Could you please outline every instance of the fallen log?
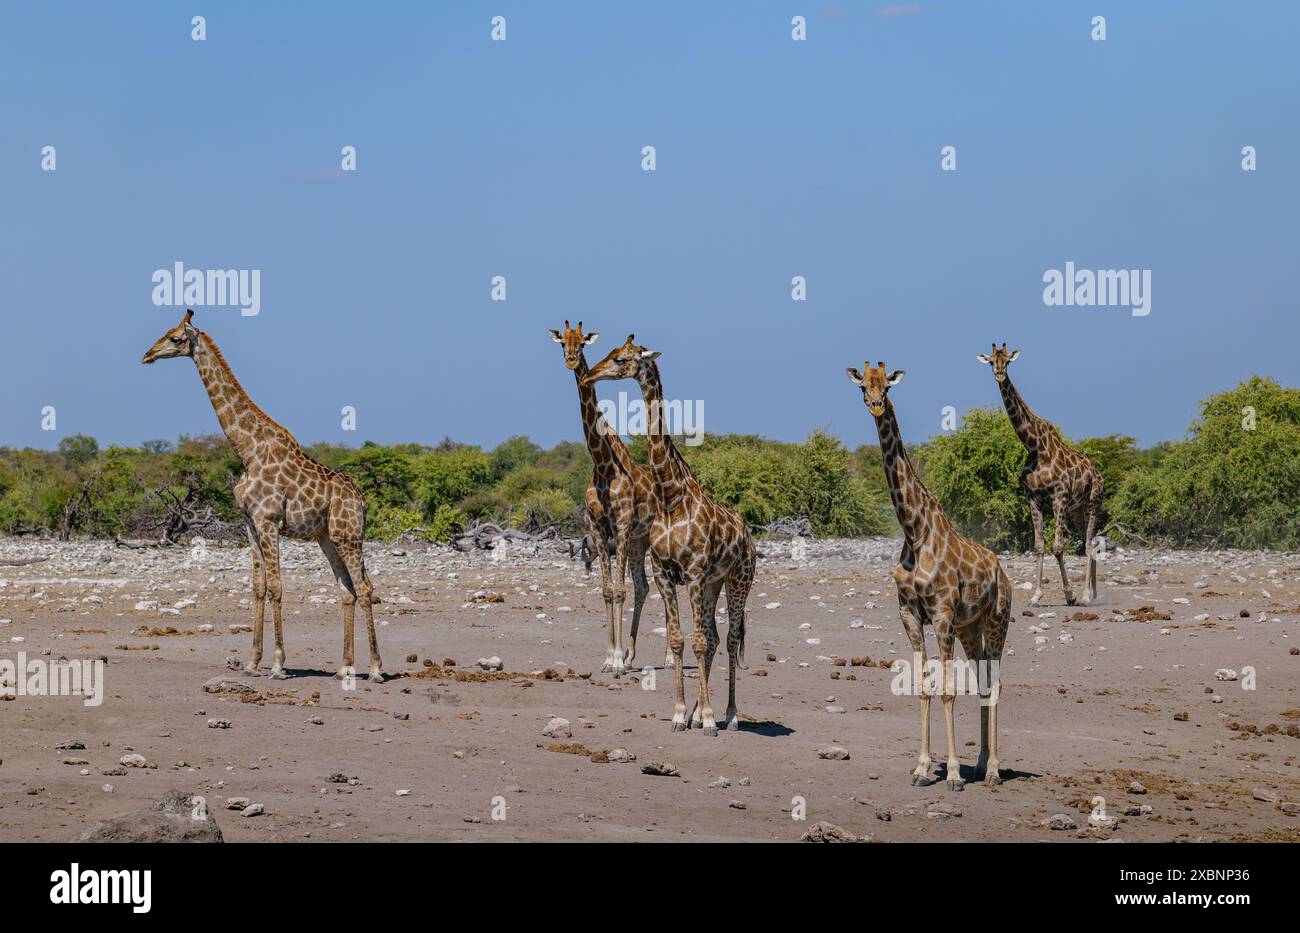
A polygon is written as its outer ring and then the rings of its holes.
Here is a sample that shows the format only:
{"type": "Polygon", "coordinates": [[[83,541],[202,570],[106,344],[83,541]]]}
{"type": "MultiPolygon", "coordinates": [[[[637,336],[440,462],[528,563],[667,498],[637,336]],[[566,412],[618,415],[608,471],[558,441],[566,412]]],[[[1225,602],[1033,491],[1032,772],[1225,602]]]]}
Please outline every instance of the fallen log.
{"type": "Polygon", "coordinates": [[[50,555],[40,557],[17,559],[0,559],[0,566],[25,566],[50,560],[50,555]]]}

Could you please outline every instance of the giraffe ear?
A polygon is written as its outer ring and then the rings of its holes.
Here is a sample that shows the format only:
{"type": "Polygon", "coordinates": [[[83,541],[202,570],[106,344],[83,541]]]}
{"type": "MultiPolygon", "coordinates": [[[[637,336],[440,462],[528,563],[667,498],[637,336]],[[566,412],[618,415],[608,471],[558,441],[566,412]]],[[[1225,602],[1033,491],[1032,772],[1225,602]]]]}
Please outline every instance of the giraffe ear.
{"type": "Polygon", "coordinates": [[[850,381],[856,386],[861,387],[863,383],[863,376],[856,368],[850,367],[845,369],[850,381]]]}
{"type": "Polygon", "coordinates": [[[989,356],[982,354],[977,354],[977,360],[984,364],[991,364],[991,360],[989,356]]]}
{"type": "Polygon", "coordinates": [[[901,382],[905,374],[905,370],[896,370],[889,374],[887,381],[889,386],[892,387],[901,382]]]}
{"type": "Polygon", "coordinates": [[[661,356],[661,352],[647,349],[641,352],[641,358],[645,360],[650,360],[652,361],[657,359],[661,356]]]}
{"type": "Polygon", "coordinates": [[[553,341],[561,343],[564,341],[561,334],[558,330],[552,329],[548,331],[553,341]]]}
{"type": "Polygon", "coordinates": [[[585,346],[590,345],[596,341],[599,336],[599,332],[592,332],[586,335],[583,342],[585,346]]]}
{"type": "Polygon", "coordinates": [[[1018,357],[1020,352],[1018,348],[1010,354],[1008,358],[1008,362],[1014,362],[1018,357]]]}

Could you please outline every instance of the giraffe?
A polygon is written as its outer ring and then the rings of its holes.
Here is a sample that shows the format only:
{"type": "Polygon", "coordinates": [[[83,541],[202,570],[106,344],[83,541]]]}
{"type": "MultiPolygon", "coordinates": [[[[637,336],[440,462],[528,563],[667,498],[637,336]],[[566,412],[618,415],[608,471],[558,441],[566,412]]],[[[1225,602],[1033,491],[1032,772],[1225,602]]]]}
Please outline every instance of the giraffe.
{"type": "Polygon", "coordinates": [[[889,492],[905,540],[895,572],[900,618],[913,648],[914,682],[920,686],[921,740],[917,766],[912,773],[912,785],[927,786],[934,782],[930,775],[929,711],[934,679],[927,666],[924,625],[932,625],[939,647],[942,680],[941,689],[948,743],[947,786],[956,792],[963,789],[954,730],[955,679],[953,665],[954,639],[960,640],[969,665],[975,665],[981,704],[981,748],[974,775],[992,785],[1001,784],[997,745],[997,708],[1000,697],[999,668],[1011,615],[1011,587],[994,553],[959,534],[948,521],[935,497],[924,486],[908,459],[888,392],[904,378],[902,369],[887,374],[882,361],[873,369],[865,362],[865,376],[855,368],[846,369],[851,383],[861,388],[864,402],[875,419],[889,492]]]}
{"type": "Polygon", "coordinates": [[[635,344],[631,334],[625,343],[615,348],[585,376],[584,383],[630,378],[638,381],[646,408],[649,461],[655,484],[655,514],[649,534],[656,575],[667,609],[668,642],[675,659],[675,704],[671,731],[700,728],[705,735],[717,736],[718,730],[710,703],[709,676],[718,644],[715,615],[717,600],[724,588],[727,594],[729,682],[725,727],[728,732],[740,729],[735,694],[737,670],[743,662],[746,600],[754,577],[757,550],[744,520],[735,512],[714,502],[702,490],[662,424],[663,390],[656,361],[660,353],[635,344]],[[689,718],[686,713],[682,661],[684,642],[676,606],[675,585],[685,584],[691,605],[693,624],[692,649],[699,663],[699,695],[689,718]]]}
{"type": "Polygon", "coordinates": [[[234,488],[234,497],[245,517],[252,554],[255,604],[252,653],[244,673],[256,676],[262,656],[265,598],[271,596],[275,633],[274,659],[270,677],[285,679],[281,608],[282,592],[279,556],[279,536],[318,541],[343,590],[343,657],[338,676],[352,676],[354,660],[354,613],[358,601],[365,615],[371,658],[369,677],[372,682],[383,682],[382,665],[375,631],[372,604],[379,601],[363,564],[365,505],[362,493],[349,478],[310,459],[289,431],[266,415],[243,390],[213,338],[190,323],[194,312],[188,309],[179,325],[166,331],[141,358],[144,365],[172,357],[190,357],[195,363],[222,428],[245,468],[234,488]]]}
{"type": "MultiPolygon", "coordinates": [[[[583,333],[581,321],[572,329],[566,319],[563,331],[549,330],[552,339],[563,346],[565,366],[575,373],[584,435],[593,463],[593,473],[584,500],[584,512],[599,562],[607,617],[607,654],[601,671],[621,676],[635,659],[638,628],[648,590],[645,561],[649,546],[649,533],[654,514],[655,485],[649,470],[635,462],[615,430],[605,421],[598,408],[594,386],[583,382],[589,371],[584,349],[598,338],[598,332],[583,333]],[[625,653],[622,641],[622,619],[626,595],[626,568],[631,567],[634,601],[628,647],[625,653]]],[[[665,667],[673,663],[671,651],[666,649],[665,667]]]]}
{"type": "Polygon", "coordinates": [[[1020,477],[1020,483],[1026,494],[1033,524],[1037,569],[1037,585],[1029,605],[1038,605],[1042,597],[1044,553],[1043,505],[1050,505],[1054,514],[1055,534],[1053,552],[1058,563],[1067,605],[1076,605],[1065,567],[1063,539],[1066,517],[1071,515],[1080,529],[1085,531],[1084,545],[1088,560],[1083,596],[1077,601],[1078,605],[1089,605],[1097,596],[1097,564],[1094,540],[1103,494],[1103,478],[1089,457],[1066,446],[1054,425],[1030,411],[1009,378],[1006,367],[1020,355],[1019,349],[1007,353],[1005,341],[1000,349],[994,344],[990,355],[977,354],[977,360],[991,366],[1012,426],[1029,455],[1020,477]]]}

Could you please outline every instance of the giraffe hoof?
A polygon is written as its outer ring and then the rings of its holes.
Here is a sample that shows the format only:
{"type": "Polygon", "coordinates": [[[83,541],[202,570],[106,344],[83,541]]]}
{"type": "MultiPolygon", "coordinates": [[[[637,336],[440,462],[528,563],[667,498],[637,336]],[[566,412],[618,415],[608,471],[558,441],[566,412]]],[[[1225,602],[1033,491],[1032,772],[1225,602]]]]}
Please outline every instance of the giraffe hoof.
{"type": "Polygon", "coordinates": [[[701,728],[704,735],[714,737],[718,735],[718,729],[715,724],[714,726],[705,726],[701,728]]]}
{"type": "Polygon", "coordinates": [[[739,724],[738,717],[732,716],[727,722],[725,729],[729,732],[739,732],[739,724]]]}
{"type": "Polygon", "coordinates": [[[382,672],[374,671],[369,674],[368,681],[375,684],[381,684],[385,682],[386,678],[382,672]]]}
{"type": "Polygon", "coordinates": [[[281,669],[279,670],[272,670],[268,675],[270,678],[278,680],[288,680],[288,675],[281,669]]]}
{"type": "Polygon", "coordinates": [[[261,671],[254,667],[244,667],[241,672],[242,676],[249,677],[258,677],[263,676],[261,671]]]}
{"type": "Polygon", "coordinates": [[[688,724],[684,722],[673,722],[671,728],[671,732],[680,732],[687,731],[688,727],[688,724]]]}
{"type": "Polygon", "coordinates": [[[1001,785],[1003,781],[1000,775],[996,770],[988,774],[985,780],[985,784],[988,786],[994,786],[1001,785]]]}
{"type": "Polygon", "coordinates": [[[918,787],[928,787],[935,783],[934,779],[927,775],[913,774],[911,784],[918,787]]]}
{"type": "Polygon", "coordinates": [[[601,669],[601,673],[608,673],[614,669],[612,661],[607,658],[602,665],[601,669]]]}
{"type": "Polygon", "coordinates": [[[959,792],[964,790],[965,783],[961,778],[947,779],[947,786],[950,791],[959,792]]]}

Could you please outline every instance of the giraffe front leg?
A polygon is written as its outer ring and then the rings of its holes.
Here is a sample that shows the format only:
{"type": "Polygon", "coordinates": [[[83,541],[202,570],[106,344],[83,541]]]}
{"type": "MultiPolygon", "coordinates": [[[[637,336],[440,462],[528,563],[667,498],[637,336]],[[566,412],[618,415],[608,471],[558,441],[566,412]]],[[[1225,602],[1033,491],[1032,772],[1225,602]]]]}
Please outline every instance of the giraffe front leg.
{"type": "Polygon", "coordinates": [[[960,791],[964,789],[964,782],[961,776],[955,734],[955,712],[956,682],[953,664],[954,633],[950,615],[935,617],[933,621],[939,646],[942,672],[942,682],[941,693],[945,716],[948,750],[946,781],[948,788],[953,791],[960,791]]]}
{"type": "Polygon", "coordinates": [[[614,594],[608,541],[593,527],[591,534],[594,541],[601,577],[602,596],[606,611],[607,633],[607,649],[605,659],[601,668],[601,673],[607,673],[613,670],[615,644],[614,635],[615,620],[614,613],[614,594]]]}
{"type": "Polygon", "coordinates": [[[711,707],[709,683],[710,668],[717,643],[716,629],[712,616],[712,607],[716,602],[717,592],[715,587],[711,593],[703,584],[693,582],[688,586],[693,618],[693,630],[692,647],[697,660],[699,675],[699,690],[697,702],[691,716],[691,728],[701,728],[705,735],[716,736],[718,732],[711,707]]]}
{"type": "Polygon", "coordinates": [[[1096,505],[1090,505],[1087,515],[1085,541],[1085,547],[1087,559],[1087,568],[1083,596],[1079,601],[1079,605],[1090,605],[1097,597],[1097,557],[1095,537],[1097,522],[1097,509],[1096,505]]]}
{"type": "Polygon", "coordinates": [[[913,649],[913,676],[910,682],[918,687],[921,732],[917,765],[912,772],[912,786],[928,786],[935,782],[930,773],[932,764],[929,729],[932,686],[928,675],[923,626],[911,614],[900,595],[899,602],[900,617],[913,649]]]}
{"type": "Polygon", "coordinates": [[[624,665],[631,670],[636,654],[637,640],[641,615],[648,592],[648,583],[645,568],[645,550],[634,550],[629,553],[630,568],[633,582],[634,604],[629,633],[629,638],[624,665]]]}
{"type": "Polygon", "coordinates": [[[957,630],[957,636],[961,643],[968,663],[974,665],[977,686],[981,704],[981,729],[980,750],[974,773],[974,780],[984,780],[989,758],[989,722],[987,698],[991,672],[986,656],[984,641],[982,630],[988,623],[980,624],[969,624],[957,630]]]}
{"type": "Polygon", "coordinates": [[[626,656],[623,644],[623,614],[625,605],[628,553],[625,545],[621,539],[616,545],[614,577],[613,618],[611,661],[611,670],[616,678],[621,677],[626,671],[626,656]]]}
{"type": "Polygon", "coordinates": [[[263,653],[263,639],[265,608],[266,582],[263,566],[260,556],[260,543],[250,523],[248,534],[252,559],[252,579],[254,595],[253,638],[252,652],[249,661],[244,670],[245,674],[250,676],[259,675],[258,669],[263,653]]]}
{"type": "Polygon", "coordinates": [[[1059,566],[1066,603],[1069,607],[1075,605],[1075,600],[1068,577],[1064,556],[1064,539],[1066,515],[1065,500],[1058,496],[1053,502],[1054,520],[1054,545],[1053,552],[1059,566]]]}
{"type": "MultiPolygon", "coordinates": [[[[265,574],[267,595],[271,602],[275,635],[275,645],[270,676],[277,679],[286,679],[284,668],[285,653],[283,639],[282,610],[282,583],[278,550],[279,546],[278,530],[271,525],[262,529],[259,534],[261,545],[261,556],[265,574]]],[[[256,652],[260,655],[260,644],[256,652]]]]}
{"type": "Polygon", "coordinates": [[[667,666],[674,668],[675,702],[671,728],[673,732],[684,731],[687,727],[687,721],[684,697],[684,682],[683,665],[684,639],[680,623],[675,587],[663,573],[656,562],[654,567],[656,584],[662,597],[665,606],[668,653],[676,662],[667,666]]]}
{"type": "Polygon", "coordinates": [[[1036,560],[1036,584],[1034,592],[1029,602],[1030,606],[1039,606],[1042,596],[1045,542],[1044,537],[1044,521],[1041,507],[1034,495],[1029,494],[1029,504],[1033,529],[1036,560]]]}

